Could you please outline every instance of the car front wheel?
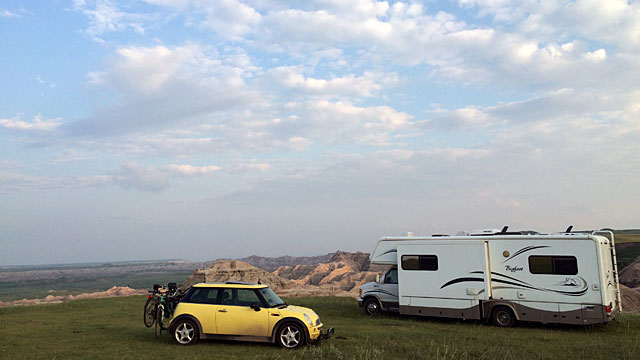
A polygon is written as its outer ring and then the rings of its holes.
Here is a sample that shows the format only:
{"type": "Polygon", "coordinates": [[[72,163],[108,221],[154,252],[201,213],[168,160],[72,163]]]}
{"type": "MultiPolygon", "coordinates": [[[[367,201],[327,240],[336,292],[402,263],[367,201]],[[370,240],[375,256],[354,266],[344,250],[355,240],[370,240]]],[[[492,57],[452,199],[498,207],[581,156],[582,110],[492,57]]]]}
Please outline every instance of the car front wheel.
{"type": "Polygon", "coordinates": [[[190,345],[195,344],[198,340],[198,329],[192,321],[184,319],[186,320],[179,320],[175,326],[173,333],[175,339],[178,344],[183,345],[190,345]]]}
{"type": "Polygon", "coordinates": [[[289,323],[281,326],[277,334],[277,340],[280,346],[290,349],[294,349],[300,347],[304,342],[304,332],[302,328],[297,324],[293,323],[289,323]]]}

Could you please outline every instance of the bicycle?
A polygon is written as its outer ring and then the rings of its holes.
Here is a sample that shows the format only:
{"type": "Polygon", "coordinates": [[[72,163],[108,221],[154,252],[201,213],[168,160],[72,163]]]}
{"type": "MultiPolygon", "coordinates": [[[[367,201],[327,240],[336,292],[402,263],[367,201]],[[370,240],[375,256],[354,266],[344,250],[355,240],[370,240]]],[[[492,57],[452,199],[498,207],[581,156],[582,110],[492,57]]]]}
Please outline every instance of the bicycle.
{"type": "Polygon", "coordinates": [[[149,328],[153,325],[156,319],[157,305],[157,300],[156,295],[163,287],[158,284],[154,284],[153,290],[149,291],[150,295],[147,296],[147,300],[144,306],[143,317],[143,321],[146,327],[149,328]]]}
{"type": "Polygon", "coordinates": [[[156,338],[159,338],[163,330],[168,330],[169,324],[169,320],[172,316],[176,306],[184,294],[185,291],[181,289],[174,283],[169,283],[167,287],[162,286],[158,284],[154,284],[154,289],[150,291],[144,307],[143,319],[146,327],[152,327],[155,323],[154,333],[156,338]]]}

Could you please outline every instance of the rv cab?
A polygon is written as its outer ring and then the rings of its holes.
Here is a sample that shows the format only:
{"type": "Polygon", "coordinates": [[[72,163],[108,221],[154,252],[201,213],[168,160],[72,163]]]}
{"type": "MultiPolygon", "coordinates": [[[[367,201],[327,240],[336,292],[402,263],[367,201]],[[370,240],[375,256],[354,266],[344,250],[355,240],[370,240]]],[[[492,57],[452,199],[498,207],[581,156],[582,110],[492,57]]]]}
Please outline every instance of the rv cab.
{"type": "Polygon", "coordinates": [[[392,266],[378,278],[376,282],[372,282],[361,285],[360,290],[359,306],[364,308],[365,312],[370,315],[378,313],[381,311],[388,311],[399,312],[398,290],[398,270],[396,266],[392,266]]]}

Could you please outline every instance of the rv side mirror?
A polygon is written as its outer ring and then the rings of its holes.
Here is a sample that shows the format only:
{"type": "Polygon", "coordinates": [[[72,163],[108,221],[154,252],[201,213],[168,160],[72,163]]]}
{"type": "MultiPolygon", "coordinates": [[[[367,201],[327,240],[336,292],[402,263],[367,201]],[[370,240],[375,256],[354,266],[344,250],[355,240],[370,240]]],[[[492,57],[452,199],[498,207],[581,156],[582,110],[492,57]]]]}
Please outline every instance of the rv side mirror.
{"type": "Polygon", "coordinates": [[[376,276],[376,282],[379,283],[380,283],[380,276],[378,273],[376,276]]]}

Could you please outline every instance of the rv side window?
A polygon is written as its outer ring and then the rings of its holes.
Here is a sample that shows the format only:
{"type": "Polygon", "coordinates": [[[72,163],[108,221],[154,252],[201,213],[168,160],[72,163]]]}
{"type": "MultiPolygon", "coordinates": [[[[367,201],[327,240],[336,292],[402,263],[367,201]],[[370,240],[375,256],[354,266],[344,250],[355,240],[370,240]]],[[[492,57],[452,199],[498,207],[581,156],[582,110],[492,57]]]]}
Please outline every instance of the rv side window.
{"type": "Polygon", "coordinates": [[[402,265],[402,270],[419,270],[434,271],[438,270],[438,261],[437,256],[433,255],[403,255],[401,259],[402,265]]]}
{"type": "Polygon", "coordinates": [[[578,273],[577,260],[574,256],[529,256],[529,269],[532,274],[546,274],[569,275],[575,275],[578,273]]]}

